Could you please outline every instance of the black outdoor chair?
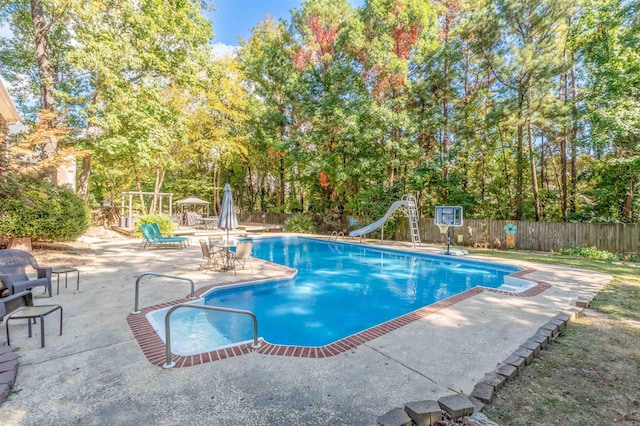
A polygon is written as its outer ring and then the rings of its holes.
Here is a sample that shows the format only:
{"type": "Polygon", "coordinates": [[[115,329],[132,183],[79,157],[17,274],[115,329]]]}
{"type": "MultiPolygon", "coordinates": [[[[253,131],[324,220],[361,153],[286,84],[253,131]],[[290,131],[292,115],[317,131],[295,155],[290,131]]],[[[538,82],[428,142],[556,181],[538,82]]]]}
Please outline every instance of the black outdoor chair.
{"type": "Polygon", "coordinates": [[[13,249],[0,250],[0,279],[3,285],[9,290],[9,294],[12,295],[32,288],[41,286],[45,288],[51,298],[52,295],[51,281],[52,271],[52,267],[40,267],[33,256],[29,253],[25,251],[13,249]],[[37,278],[32,279],[27,275],[26,270],[27,265],[37,272],[37,278]]]}

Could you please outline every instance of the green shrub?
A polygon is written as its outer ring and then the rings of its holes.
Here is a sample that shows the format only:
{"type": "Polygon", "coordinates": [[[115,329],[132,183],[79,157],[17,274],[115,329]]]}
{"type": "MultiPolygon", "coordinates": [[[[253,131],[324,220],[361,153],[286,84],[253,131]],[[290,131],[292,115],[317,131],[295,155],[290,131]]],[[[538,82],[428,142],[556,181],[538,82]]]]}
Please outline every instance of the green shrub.
{"type": "Polygon", "coordinates": [[[136,224],[133,229],[132,234],[139,237],[142,237],[142,233],[139,225],[145,224],[154,223],[158,224],[159,229],[164,236],[172,234],[175,229],[175,225],[172,220],[170,216],[166,215],[156,214],[150,214],[139,217],[136,224]]]}
{"type": "Polygon", "coordinates": [[[59,241],[65,241],[72,240],[82,235],[89,225],[90,213],[88,208],[84,201],[68,188],[55,185],[38,178],[23,176],[7,176],[0,184],[0,235],[9,238],[15,237],[20,238],[29,237],[35,239],[59,241]]]}
{"type": "Polygon", "coordinates": [[[575,247],[563,248],[558,251],[562,255],[575,255],[596,260],[611,261],[619,260],[619,256],[610,252],[598,249],[594,246],[595,247],[575,247]]]}
{"type": "Polygon", "coordinates": [[[309,215],[301,214],[297,214],[285,220],[285,229],[287,232],[308,233],[315,233],[316,227],[312,217],[309,215]]]}

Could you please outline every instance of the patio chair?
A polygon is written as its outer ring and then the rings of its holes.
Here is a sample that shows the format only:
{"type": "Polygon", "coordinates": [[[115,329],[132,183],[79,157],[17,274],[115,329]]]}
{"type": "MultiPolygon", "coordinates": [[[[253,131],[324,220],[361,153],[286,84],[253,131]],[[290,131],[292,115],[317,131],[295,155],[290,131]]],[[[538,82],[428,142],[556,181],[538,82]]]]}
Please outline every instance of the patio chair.
{"type": "Polygon", "coordinates": [[[252,241],[240,241],[236,246],[236,251],[231,253],[232,257],[232,261],[234,273],[237,273],[236,268],[236,264],[242,264],[242,268],[245,269],[247,260],[249,262],[251,269],[251,273],[253,273],[253,269],[251,259],[252,241]]]}
{"type": "Polygon", "coordinates": [[[189,237],[169,236],[163,236],[161,232],[157,223],[151,223],[146,226],[151,232],[151,234],[159,240],[170,243],[175,242],[179,244],[184,247],[189,244],[189,237]]]}
{"type": "Polygon", "coordinates": [[[155,244],[161,244],[163,243],[153,236],[148,228],[147,224],[141,224],[140,229],[143,234],[143,239],[140,244],[138,248],[138,250],[146,248],[147,246],[151,246],[155,244]]]}
{"type": "Polygon", "coordinates": [[[203,260],[198,270],[205,270],[205,272],[210,269],[212,269],[219,265],[219,260],[222,260],[222,256],[221,256],[216,252],[212,253],[209,249],[209,247],[206,241],[202,239],[199,240],[201,249],[203,260]]]}
{"type": "Polygon", "coordinates": [[[14,294],[9,296],[0,298],[0,322],[4,316],[24,306],[33,306],[33,299],[32,294],[29,290],[25,290],[14,294]]]}
{"type": "Polygon", "coordinates": [[[159,244],[165,246],[163,247],[168,247],[168,245],[173,243],[177,244],[182,248],[184,247],[184,243],[181,241],[175,240],[172,238],[164,238],[156,236],[156,234],[151,224],[141,224],[140,227],[144,237],[138,248],[139,250],[155,244],[159,244]]]}
{"type": "Polygon", "coordinates": [[[33,256],[29,253],[25,251],[14,249],[0,250],[0,279],[2,283],[9,291],[10,295],[12,295],[28,289],[41,286],[45,288],[51,298],[52,295],[51,282],[52,271],[52,267],[40,267],[33,256]],[[37,272],[37,278],[32,279],[26,274],[26,266],[29,266],[37,272]]]}

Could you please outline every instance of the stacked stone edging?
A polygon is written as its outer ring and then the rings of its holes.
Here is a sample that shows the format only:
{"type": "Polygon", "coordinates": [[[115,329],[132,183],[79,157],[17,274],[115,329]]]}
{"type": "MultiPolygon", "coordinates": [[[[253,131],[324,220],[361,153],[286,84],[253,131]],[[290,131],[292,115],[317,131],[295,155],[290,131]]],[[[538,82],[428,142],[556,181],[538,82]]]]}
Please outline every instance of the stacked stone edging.
{"type": "Polygon", "coordinates": [[[0,405],[5,401],[9,393],[15,382],[18,369],[18,363],[16,355],[8,345],[0,345],[0,405]]]}
{"type": "Polygon", "coordinates": [[[462,394],[453,394],[442,397],[437,401],[433,400],[416,401],[406,403],[403,408],[398,407],[377,418],[378,425],[385,426],[433,426],[443,424],[442,422],[451,419],[473,416],[475,408],[470,398],[462,394]]]}
{"type": "MultiPolygon", "coordinates": [[[[515,351],[499,364],[495,370],[487,374],[475,386],[470,395],[456,394],[443,397],[436,401],[431,400],[425,401],[408,402],[403,408],[395,408],[376,419],[379,426],[430,426],[442,424],[444,413],[453,419],[479,415],[482,409],[493,401],[495,394],[506,384],[507,380],[513,379],[526,365],[530,365],[538,354],[553,340],[557,339],[569,322],[574,321],[584,314],[584,309],[588,307],[595,297],[595,293],[579,297],[574,306],[568,308],[561,311],[540,328],[515,351]]],[[[485,417],[476,419],[470,418],[470,424],[486,425],[495,424],[485,417]]]]}
{"type": "Polygon", "coordinates": [[[566,327],[568,323],[582,316],[584,311],[595,298],[595,294],[582,296],[576,301],[576,305],[561,311],[539,329],[515,351],[502,362],[498,366],[493,372],[489,373],[477,383],[470,395],[471,399],[479,410],[483,409],[485,404],[490,404],[496,394],[508,380],[514,378],[526,365],[530,365],[539,354],[541,350],[545,349],[549,343],[557,338],[566,327]]]}

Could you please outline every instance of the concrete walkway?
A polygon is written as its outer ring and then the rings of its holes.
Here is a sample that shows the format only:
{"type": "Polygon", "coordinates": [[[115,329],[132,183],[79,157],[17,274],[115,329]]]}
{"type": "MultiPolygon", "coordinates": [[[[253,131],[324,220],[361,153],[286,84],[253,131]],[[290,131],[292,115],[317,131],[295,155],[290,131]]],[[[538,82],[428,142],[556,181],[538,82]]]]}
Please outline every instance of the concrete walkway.
{"type": "MultiPolygon", "coordinates": [[[[36,291],[35,304],[61,304],[64,308],[64,335],[56,336],[57,318],[47,317],[46,348],[39,349],[39,327],[34,328],[34,338],[27,339],[26,324],[11,323],[12,344],[19,358],[18,377],[12,393],[0,409],[2,425],[131,424],[194,425],[374,425],[376,417],[409,401],[438,398],[455,392],[470,393],[476,383],[559,311],[573,305],[580,295],[595,293],[610,280],[610,276],[571,268],[499,260],[538,270],[530,277],[549,283],[552,287],[534,297],[517,297],[488,292],[483,292],[337,356],[321,359],[268,356],[254,353],[191,367],[167,370],[151,365],[145,358],[125,319],[134,307],[134,283],[140,273],[150,271],[193,278],[199,288],[217,282],[237,279],[231,274],[197,272],[201,254],[196,240],[185,250],[138,250],[135,240],[95,241],[96,259],[92,265],[81,266],[80,290],[76,291],[74,282],[50,299],[36,291]]],[[[150,278],[141,283],[141,307],[148,306],[184,297],[190,291],[187,283],[150,278]]],[[[282,273],[279,269],[265,263],[253,262],[257,277],[282,273]]]]}

